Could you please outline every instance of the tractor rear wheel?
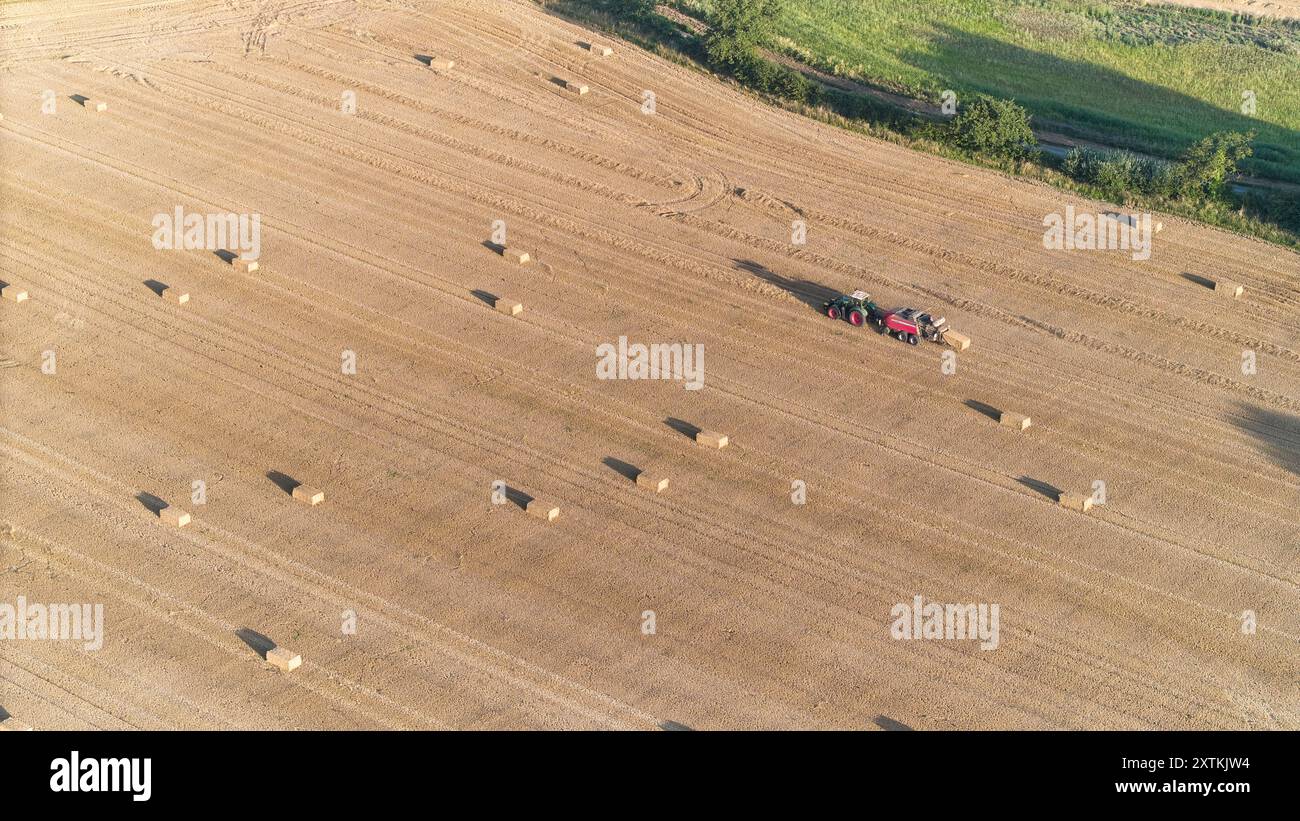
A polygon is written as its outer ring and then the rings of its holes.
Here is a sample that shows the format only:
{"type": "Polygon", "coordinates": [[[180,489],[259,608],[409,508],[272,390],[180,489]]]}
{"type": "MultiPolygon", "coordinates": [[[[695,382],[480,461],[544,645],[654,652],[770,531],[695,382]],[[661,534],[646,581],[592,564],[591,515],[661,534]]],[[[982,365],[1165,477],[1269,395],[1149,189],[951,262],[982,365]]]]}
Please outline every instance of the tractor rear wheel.
{"type": "Polygon", "coordinates": [[[828,317],[834,320],[838,320],[840,317],[840,313],[838,308],[834,306],[829,306],[826,312],[828,317]]]}
{"type": "Polygon", "coordinates": [[[862,312],[856,309],[853,309],[848,314],[848,320],[850,324],[856,327],[861,327],[864,323],[864,316],[862,312]]]}

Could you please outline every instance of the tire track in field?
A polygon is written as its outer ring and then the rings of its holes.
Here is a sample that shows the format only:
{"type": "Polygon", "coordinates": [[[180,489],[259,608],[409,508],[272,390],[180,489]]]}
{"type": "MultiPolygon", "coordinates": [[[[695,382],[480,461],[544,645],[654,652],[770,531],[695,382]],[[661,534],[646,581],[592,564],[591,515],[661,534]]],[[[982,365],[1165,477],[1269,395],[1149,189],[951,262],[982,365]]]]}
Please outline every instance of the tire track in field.
{"type": "MultiPolygon", "coordinates": [[[[1116,356],[1194,381],[1202,385],[1249,396],[1259,402],[1293,411],[1300,411],[1300,399],[1240,382],[1209,371],[1115,343],[1096,339],[1080,332],[1069,332],[1036,320],[1012,315],[1003,310],[971,299],[955,297],[938,290],[913,284],[905,284],[879,274],[866,275],[859,273],[859,277],[882,282],[897,288],[925,295],[973,314],[1000,321],[1018,328],[1037,330],[1073,343],[1116,356]]],[[[713,222],[713,233],[776,253],[808,259],[824,267],[851,274],[855,267],[807,250],[792,251],[786,244],[713,222]]],[[[674,219],[690,222],[701,218],[686,214],[677,214],[674,219]]]]}
{"type": "MultiPolygon", "coordinates": [[[[7,681],[14,685],[14,691],[23,693],[23,697],[30,697],[49,705],[57,711],[65,714],[76,720],[81,724],[86,725],[93,729],[100,730],[107,729],[100,725],[86,719],[63,704],[38,691],[34,688],[12,677],[3,673],[11,668],[0,668],[0,681],[7,681]]],[[[20,670],[30,678],[46,684],[56,689],[63,689],[44,678],[14,664],[13,669],[20,670]]],[[[95,707],[100,713],[104,712],[101,708],[95,707]]]]}
{"type": "Polygon", "coordinates": [[[1300,352],[1282,345],[1183,315],[1176,314],[1127,298],[1090,289],[1048,274],[1030,272],[1003,262],[978,258],[953,249],[945,249],[924,241],[871,227],[854,221],[809,209],[808,217],[864,237],[912,250],[935,259],[962,264],[969,270],[985,273],[998,280],[1027,284],[1049,292],[1054,295],[1071,298],[1105,309],[1157,323],[1162,327],[1178,328],[1191,335],[1227,341],[1247,349],[1255,350],[1293,362],[1300,362],[1300,352]]]}
{"type": "MultiPolygon", "coordinates": [[[[611,188],[607,185],[578,177],[496,151],[480,147],[430,128],[420,127],[384,114],[358,108],[357,112],[351,116],[439,144],[449,149],[520,172],[528,173],[555,184],[566,186],[577,191],[598,196],[624,204],[635,204],[640,198],[611,188]]],[[[245,82],[256,83],[259,87],[289,95],[298,100],[308,100],[328,110],[331,106],[327,98],[298,89],[290,84],[282,83],[227,69],[220,69],[223,73],[245,82]]]]}
{"type": "MultiPolygon", "coordinates": [[[[214,539],[197,536],[190,532],[181,532],[177,535],[207,553],[216,555],[253,573],[288,587],[309,593],[317,600],[332,600],[335,607],[354,607],[358,601],[367,601],[367,619],[377,619],[388,628],[418,642],[432,642],[434,634],[417,632],[405,624],[399,624],[387,611],[404,609],[385,600],[321,573],[202,519],[194,522],[203,533],[214,532],[226,540],[243,544],[248,549],[241,553],[222,547],[214,539]],[[325,579],[352,593],[350,597],[323,595],[325,579]]],[[[135,511],[126,499],[134,499],[133,491],[113,479],[14,431],[0,427],[0,432],[44,454],[46,458],[63,463],[94,478],[97,483],[111,482],[109,490],[82,490],[121,510],[135,511]]],[[[349,690],[361,692],[386,703],[420,722],[446,727],[432,717],[416,711],[305,659],[304,666],[313,668],[340,682],[349,690]]],[[[149,590],[156,598],[163,597],[217,625],[221,635],[234,636],[236,627],[195,608],[133,576],[117,570],[137,585],[149,590]]],[[[67,485],[79,488],[85,487],[62,476],[36,458],[17,448],[0,446],[13,454],[19,454],[35,467],[41,468],[67,485]]],[[[559,701],[560,705],[600,725],[609,717],[587,712],[575,704],[559,701]]],[[[487,673],[480,665],[467,661],[463,655],[444,647],[438,650],[472,668],[487,673]]],[[[435,633],[450,630],[423,616],[415,615],[414,621],[426,623],[435,633]]],[[[400,726],[379,719],[373,715],[367,715],[370,720],[389,727],[400,726]]],[[[80,558],[106,569],[92,558],[70,551],[80,558]]],[[[469,645],[484,648],[488,646],[466,636],[469,645]]],[[[24,529],[22,537],[42,538],[24,529]]],[[[232,649],[234,655],[246,657],[246,653],[232,649]]],[[[525,690],[517,684],[507,690],[525,690]]],[[[322,697],[331,698],[330,694],[318,692],[322,697]]],[[[497,677],[489,674],[489,680],[497,677]]]]}
{"type": "MultiPolygon", "coordinates": [[[[37,543],[44,547],[46,560],[60,565],[77,575],[87,576],[86,567],[102,581],[113,587],[115,597],[169,628],[179,629],[245,663],[249,663],[251,651],[241,643],[236,647],[236,625],[223,620],[200,607],[193,605],[122,569],[107,565],[86,554],[25,527],[15,529],[25,543],[37,543]],[[176,611],[188,613],[191,622],[208,624],[209,629],[165,616],[157,601],[168,601],[176,611]],[[147,599],[126,592],[133,587],[147,593],[147,599]]],[[[45,474],[51,484],[57,482],[65,490],[106,499],[120,511],[133,510],[123,499],[134,499],[134,495],[124,491],[122,497],[102,492],[97,493],[85,485],[70,479],[39,458],[15,446],[0,445],[0,450],[8,454],[10,466],[20,462],[29,469],[45,474]]],[[[393,720],[319,687],[302,677],[292,677],[291,683],[349,712],[358,713],[377,726],[396,729],[407,725],[405,720],[393,720]]],[[[380,702],[429,726],[438,726],[431,718],[414,712],[359,684],[342,677],[308,660],[304,660],[304,666],[342,686],[352,696],[360,694],[380,702]]],[[[0,428],[1,433],[30,447],[35,442],[8,428],[0,428]]],[[[81,471],[98,482],[112,479],[97,471],[88,469],[81,471]]]]}
{"type": "Polygon", "coordinates": [[[26,694],[32,694],[99,730],[145,729],[140,725],[104,706],[117,701],[116,709],[129,705],[110,695],[106,690],[90,684],[61,668],[56,668],[26,653],[22,657],[27,664],[34,664],[47,671],[43,674],[16,660],[11,652],[5,662],[5,667],[9,672],[19,671],[46,685],[46,692],[58,691],[105,716],[116,726],[104,726],[66,708],[61,702],[39,694],[36,686],[30,685],[20,688],[26,694]],[[89,690],[93,700],[75,690],[89,690]]]}
{"type": "MultiPolygon", "coordinates": [[[[491,123],[451,109],[438,107],[428,102],[382,86],[321,67],[269,54],[262,61],[317,78],[330,80],[346,87],[363,90],[390,102],[479,131],[516,142],[545,149],[656,187],[670,189],[679,188],[682,181],[653,171],[644,170],[622,160],[566,142],[530,132],[491,123]]],[[[401,121],[405,127],[413,124],[401,121]]]]}

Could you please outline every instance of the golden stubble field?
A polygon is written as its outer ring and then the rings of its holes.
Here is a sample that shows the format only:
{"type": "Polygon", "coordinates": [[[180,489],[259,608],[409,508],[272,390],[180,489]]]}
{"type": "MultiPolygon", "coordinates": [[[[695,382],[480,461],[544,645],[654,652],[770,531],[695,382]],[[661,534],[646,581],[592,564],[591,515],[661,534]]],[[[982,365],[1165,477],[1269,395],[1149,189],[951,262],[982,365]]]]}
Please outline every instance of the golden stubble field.
{"type": "Polygon", "coordinates": [[[1210,9],[1227,12],[1244,13],[1263,17],[1300,18],[1300,1],[1296,0],[1163,0],[1169,4],[1210,9]]]}
{"type": "Polygon", "coordinates": [[[0,602],[102,603],[102,648],[61,641],[0,641],[0,709],[37,728],[650,728],[672,720],[695,728],[1300,728],[1297,664],[1300,512],[1300,262],[1287,251],[1164,216],[1147,261],[1123,251],[1051,251],[1042,246],[1044,215],[1110,207],[856,136],[766,106],[708,77],[582,30],[524,2],[97,2],[0,6],[0,278],[31,297],[0,305],[0,602]],[[933,309],[975,341],[954,359],[819,315],[825,296],[863,288],[886,304],[933,309]],[[155,218],[182,212],[260,216],[259,268],[241,271],[205,248],[155,249],[155,218]],[[705,346],[703,389],[670,380],[597,380],[597,347],[618,340],[705,346]],[[998,642],[893,639],[891,610],[919,596],[926,602],[998,605],[998,642]],[[303,666],[286,675],[258,658],[249,630],[302,654],[303,666]],[[1082,514],[1056,505],[1055,491],[1088,492],[1102,480],[1107,503],[1082,514]],[[497,219],[532,262],[520,266],[488,247],[497,219]],[[321,489],[326,501],[310,507],[285,492],[297,481],[321,489]],[[999,426],[990,407],[1033,417],[1024,432],[999,426]],[[641,468],[671,479],[658,495],[628,478],[641,468]],[[729,435],[722,451],[694,444],[693,426],[729,435]],[[1241,300],[1214,293],[1198,277],[1242,282],[1241,300]],[[530,496],[562,513],[549,523],[520,509],[530,496]],[[156,515],[161,501],[193,514],[182,529],[156,515]],[[515,317],[491,309],[493,295],[523,304],[515,317]],[[183,305],[159,297],[161,284],[191,296],[183,305]],[[615,51],[602,57],[578,44],[594,39],[615,51]]]}

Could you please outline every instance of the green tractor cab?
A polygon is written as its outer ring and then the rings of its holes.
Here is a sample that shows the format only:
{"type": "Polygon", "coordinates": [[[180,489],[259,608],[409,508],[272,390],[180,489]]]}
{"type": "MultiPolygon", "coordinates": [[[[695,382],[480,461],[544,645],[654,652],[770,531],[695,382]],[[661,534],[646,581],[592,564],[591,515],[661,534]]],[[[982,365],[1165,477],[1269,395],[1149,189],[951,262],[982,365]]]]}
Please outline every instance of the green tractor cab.
{"type": "Polygon", "coordinates": [[[882,310],[871,299],[869,294],[864,291],[859,290],[847,295],[842,295],[825,303],[823,307],[825,314],[832,319],[844,319],[856,327],[864,325],[868,320],[878,322],[882,310]]]}

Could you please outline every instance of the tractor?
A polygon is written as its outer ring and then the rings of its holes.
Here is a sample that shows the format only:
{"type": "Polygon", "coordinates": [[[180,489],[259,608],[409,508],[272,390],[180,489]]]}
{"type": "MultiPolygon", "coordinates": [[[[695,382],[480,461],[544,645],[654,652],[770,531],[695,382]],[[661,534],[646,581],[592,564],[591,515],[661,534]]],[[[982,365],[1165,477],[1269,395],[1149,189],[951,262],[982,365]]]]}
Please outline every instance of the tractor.
{"type": "Polygon", "coordinates": [[[824,312],[832,319],[845,319],[852,325],[859,327],[865,324],[868,320],[879,323],[880,308],[870,299],[870,295],[863,291],[859,290],[849,295],[842,295],[823,304],[824,312]]]}
{"type": "Polygon", "coordinates": [[[944,335],[949,329],[945,319],[911,308],[883,309],[873,301],[868,293],[859,290],[847,295],[842,295],[824,303],[825,314],[833,319],[845,319],[854,326],[861,326],[868,321],[879,326],[884,333],[915,346],[921,338],[938,343],[944,342],[944,335]]]}

